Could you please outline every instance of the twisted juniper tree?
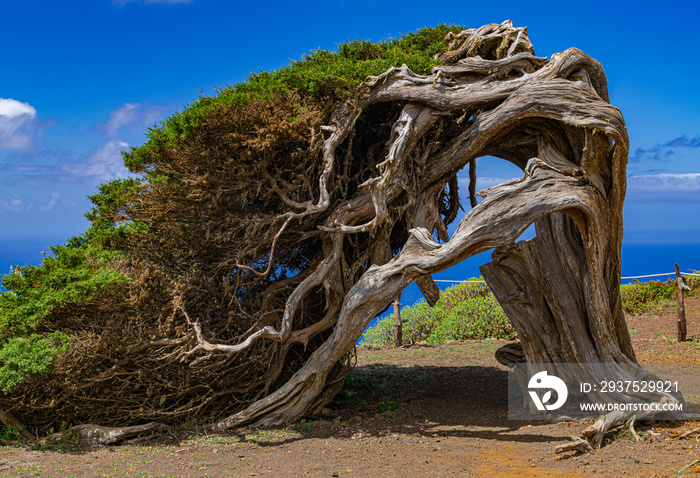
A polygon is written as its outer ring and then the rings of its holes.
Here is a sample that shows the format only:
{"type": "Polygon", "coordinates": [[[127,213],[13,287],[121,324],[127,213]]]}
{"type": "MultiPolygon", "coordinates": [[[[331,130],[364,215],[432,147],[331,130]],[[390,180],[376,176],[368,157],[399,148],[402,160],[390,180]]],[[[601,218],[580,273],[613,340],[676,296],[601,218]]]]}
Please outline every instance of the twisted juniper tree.
{"type": "MultiPolygon", "coordinates": [[[[352,349],[366,327],[413,280],[433,304],[438,290],[430,275],[494,247],[493,261],[482,268],[485,278],[518,331],[528,362],[603,363],[634,364],[635,358],[619,300],[620,256],[628,138],[621,112],[609,103],[605,74],[597,62],[575,48],[546,59],[535,55],[526,30],[506,22],[465,30],[438,26],[382,45],[360,42],[343,45],[337,53],[318,52],[284,70],[254,76],[248,83],[221,90],[216,98],[204,98],[150,131],[148,143],[125,154],[125,162],[142,179],[107,183],[94,199],[93,228],[118,229],[105,244],[122,255],[113,265],[133,280],[98,296],[80,310],[56,310],[52,324],[69,324],[79,346],[61,356],[47,380],[26,384],[13,392],[32,406],[3,401],[23,422],[49,424],[35,417],[38,409],[75,419],[127,422],[204,415],[219,419],[217,427],[283,424],[320,409],[334,397],[348,371],[352,349]],[[485,156],[499,157],[523,169],[524,177],[476,192],[476,159],[485,156]],[[450,237],[446,227],[455,220],[460,206],[457,173],[465,167],[469,172],[469,210],[450,237]],[[536,238],[516,243],[517,238],[534,222],[536,238]],[[100,338],[88,335],[90,327],[101,330],[100,338]],[[75,363],[89,364],[77,374],[75,363]]],[[[586,436],[596,446],[616,415],[598,423],[586,436]]]]}

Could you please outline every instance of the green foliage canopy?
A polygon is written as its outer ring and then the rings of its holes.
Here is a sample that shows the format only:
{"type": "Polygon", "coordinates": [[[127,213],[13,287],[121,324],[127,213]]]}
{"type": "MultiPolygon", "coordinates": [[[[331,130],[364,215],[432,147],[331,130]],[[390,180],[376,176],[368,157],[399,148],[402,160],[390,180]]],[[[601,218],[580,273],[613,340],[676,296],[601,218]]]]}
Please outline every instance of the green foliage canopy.
{"type": "MultiPolygon", "coordinates": [[[[270,72],[251,73],[246,82],[217,89],[215,95],[199,97],[193,104],[175,112],[158,126],[148,130],[146,143],[139,147],[134,147],[124,155],[125,163],[133,172],[143,172],[148,170],[154,158],[166,148],[180,144],[190,139],[211,115],[223,110],[228,110],[258,102],[269,103],[292,94],[302,98],[311,98],[321,102],[335,104],[349,97],[355,89],[367,76],[380,74],[392,67],[399,67],[405,63],[417,74],[429,74],[432,68],[441,63],[435,56],[446,49],[445,37],[450,32],[457,33],[465,28],[459,26],[442,24],[435,27],[423,28],[398,38],[376,43],[358,39],[342,43],[335,52],[319,49],[303,56],[302,60],[292,61],[289,66],[270,72]]],[[[297,116],[291,116],[289,120],[294,121],[297,116]]]]}
{"type": "Polygon", "coordinates": [[[50,246],[52,255],[46,255],[40,266],[25,266],[16,268],[2,279],[2,286],[9,291],[0,293],[0,391],[8,393],[28,379],[47,370],[55,358],[68,347],[68,331],[58,330],[49,318],[62,309],[72,309],[72,313],[76,313],[102,291],[116,285],[129,282],[126,276],[107,266],[114,261],[118,253],[104,248],[94,234],[70,239],[64,246],[50,246]]]}

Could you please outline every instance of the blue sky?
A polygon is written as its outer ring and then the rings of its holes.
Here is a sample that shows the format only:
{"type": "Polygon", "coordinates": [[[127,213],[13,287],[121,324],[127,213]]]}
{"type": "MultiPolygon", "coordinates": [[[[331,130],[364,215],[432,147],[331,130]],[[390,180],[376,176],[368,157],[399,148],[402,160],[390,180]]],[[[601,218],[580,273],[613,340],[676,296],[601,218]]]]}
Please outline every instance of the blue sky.
{"type": "MultiPolygon", "coordinates": [[[[86,198],[101,181],[125,174],[118,151],[143,142],[146,128],[214,87],[244,81],[249,72],[278,68],[316,48],[335,49],[337,44],[352,37],[377,41],[441,22],[476,26],[511,19],[516,26],[527,26],[537,54],[545,56],[577,46],[602,63],[608,76],[611,101],[624,113],[631,138],[628,197],[625,212],[625,242],[700,242],[700,126],[699,59],[696,23],[700,8],[691,2],[666,1],[649,8],[638,2],[456,2],[445,4],[405,1],[244,2],[217,0],[118,0],[64,1],[10,0],[0,7],[2,14],[0,69],[0,240],[39,238],[57,242],[83,231],[87,224],[82,214],[90,207],[86,198]]],[[[479,164],[482,188],[515,172],[494,161],[479,164]]]]}

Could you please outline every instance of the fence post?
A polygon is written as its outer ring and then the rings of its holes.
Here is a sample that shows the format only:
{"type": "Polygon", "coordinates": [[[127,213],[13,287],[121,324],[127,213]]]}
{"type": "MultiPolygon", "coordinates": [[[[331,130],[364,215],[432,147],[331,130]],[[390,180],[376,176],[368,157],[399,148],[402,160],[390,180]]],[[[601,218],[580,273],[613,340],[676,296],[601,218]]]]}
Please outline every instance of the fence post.
{"type": "Polygon", "coordinates": [[[400,303],[401,293],[399,293],[394,301],[394,339],[395,347],[400,347],[403,345],[402,340],[402,322],[400,314],[400,303]]]}
{"type": "Polygon", "coordinates": [[[678,264],[675,264],[675,273],[677,288],[677,342],[684,342],[687,338],[687,325],[684,304],[684,290],[691,290],[686,284],[684,278],[681,276],[678,264]]]}

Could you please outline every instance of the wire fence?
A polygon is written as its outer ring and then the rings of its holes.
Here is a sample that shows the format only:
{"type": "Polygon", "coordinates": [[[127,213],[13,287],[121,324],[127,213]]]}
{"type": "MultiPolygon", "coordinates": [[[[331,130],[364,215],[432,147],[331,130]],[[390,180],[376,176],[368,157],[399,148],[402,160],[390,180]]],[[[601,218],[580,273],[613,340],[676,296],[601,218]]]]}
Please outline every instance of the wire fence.
{"type": "MultiPolygon", "coordinates": [[[[663,273],[643,275],[633,276],[629,276],[621,277],[622,280],[637,279],[654,277],[675,276],[675,272],[671,272],[669,273],[663,273]]],[[[481,280],[473,280],[434,280],[434,282],[449,283],[484,283],[487,281],[481,280]]],[[[680,275],[685,276],[693,276],[700,277],[700,274],[692,273],[680,272],[680,275]]]]}
{"type": "MultiPolygon", "coordinates": [[[[676,263],[674,272],[621,277],[622,280],[637,279],[656,277],[675,276],[678,289],[677,300],[678,300],[677,315],[677,343],[687,341],[687,323],[685,314],[684,299],[684,291],[691,291],[681,276],[691,276],[700,277],[700,274],[693,272],[680,272],[678,265],[676,263]]],[[[405,321],[401,320],[400,305],[400,299],[401,295],[400,292],[394,302],[394,345],[400,348],[403,344],[403,336],[402,325],[405,321]]],[[[461,280],[450,280],[440,279],[433,281],[443,283],[485,283],[486,281],[477,279],[461,280]]]]}

